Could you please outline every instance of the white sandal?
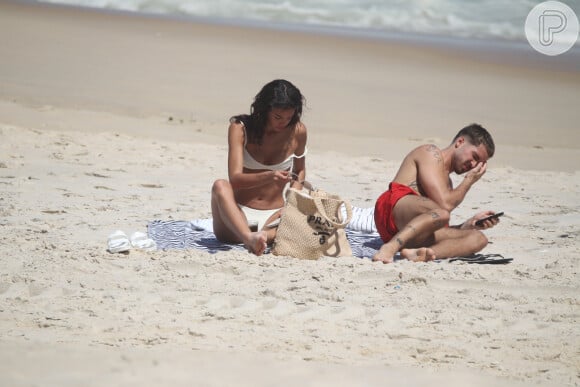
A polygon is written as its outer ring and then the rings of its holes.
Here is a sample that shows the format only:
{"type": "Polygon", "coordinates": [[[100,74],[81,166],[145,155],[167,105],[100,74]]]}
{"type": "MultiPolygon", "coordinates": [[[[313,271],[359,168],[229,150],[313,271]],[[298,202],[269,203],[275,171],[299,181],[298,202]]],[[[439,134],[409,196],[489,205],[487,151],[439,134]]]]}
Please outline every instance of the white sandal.
{"type": "Polygon", "coordinates": [[[118,230],[108,236],[108,251],[111,253],[120,253],[129,251],[131,248],[131,244],[126,234],[122,230],[118,230]]]}
{"type": "Polygon", "coordinates": [[[132,234],[130,240],[133,247],[147,251],[153,251],[157,249],[157,246],[155,241],[149,238],[147,234],[137,231],[132,234]]]}

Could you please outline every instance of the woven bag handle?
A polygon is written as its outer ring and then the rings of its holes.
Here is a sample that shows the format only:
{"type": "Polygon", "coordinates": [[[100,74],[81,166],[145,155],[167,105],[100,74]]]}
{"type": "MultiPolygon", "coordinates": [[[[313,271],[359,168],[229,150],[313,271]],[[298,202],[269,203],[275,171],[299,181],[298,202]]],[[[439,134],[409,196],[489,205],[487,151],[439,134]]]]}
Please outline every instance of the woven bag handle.
{"type": "Polygon", "coordinates": [[[312,198],[317,209],[325,220],[327,221],[335,227],[340,228],[344,228],[349,223],[352,218],[352,207],[349,201],[342,199],[340,200],[341,204],[345,204],[347,214],[346,218],[343,223],[339,223],[334,221],[327,215],[323,204],[321,203],[324,198],[318,197],[314,197],[312,198]]]}
{"type": "MultiPolygon", "coordinates": [[[[340,199],[342,204],[344,204],[346,208],[347,216],[343,223],[338,223],[329,218],[322,204],[322,197],[310,196],[314,201],[316,207],[323,217],[327,221],[335,227],[340,228],[344,228],[351,221],[352,217],[352,206],[349,201],[344,199],[340,199]]],[[[315,191],[319,190],[313,186],[308,180],[304,180],[298,183],[302,184],[304,188],[308,190],[309,194],[315,191]]],[[[288,189],[300,192],[299,190],[292,188],[288,189]]],[[[294,173],[292,173],[293,177],[299,177],[294,173]]],[[[298,181],[297,179],[294,180],[298,181]]]]}

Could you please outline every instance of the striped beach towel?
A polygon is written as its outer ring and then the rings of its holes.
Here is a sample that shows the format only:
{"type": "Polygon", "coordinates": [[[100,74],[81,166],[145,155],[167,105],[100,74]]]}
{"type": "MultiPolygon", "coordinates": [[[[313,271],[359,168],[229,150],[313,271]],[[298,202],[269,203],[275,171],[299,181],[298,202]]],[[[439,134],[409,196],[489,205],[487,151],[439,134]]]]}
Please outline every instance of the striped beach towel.
{"type": "MultiPolygon", "coordinates": [[[[149,223],[147,229],[149,237],[155,241],[158,249],[162,250],[177,249],[195,249],[202,250],[212,253],[216,253],[220,251],[236,250],[245,251],[243,244],[229,244],[218,241],[213,232],[211,226],[211,219],[200,219],[192,221],[170,221],[156,220],[149,223]]],[[[351,229],[347,227],[346,234],[353,252],[353,256],[361,258],[371,258],[382,245],[382,241],[377,233],[369,233],[351,229]]],[[[269,253],[268,249],[265,253],[269,253]]]]}
{"type": "MultiPolygon", "coordinates": [[[[233,250],[245,251],[243,244],[228,244],[218,241],[213,233],[211,219],[200,219],[192,221],[168,221],[156,220],[148,223],[148,236],[155,241],[159,250],[180,249],[196,249],[206,251],[210,253],[233,250]]],[[[380,237],[377,233],[354,230],[348,227],[345,229],[354,257],[371,259],[383,243],[380,237]]],[[[476,254],[465,257],[459,257],[443,260],[438,260],[434,262],[453,262],[458,261],[470,264],[507,264],[513,261],[513,258],[506,258],[499,254],[476,254]]],[[[398,253],[395,257],[395,262],[403,258],[398,253]]],[[[264,254],[270,253],[269,248],[264,254]]]]}

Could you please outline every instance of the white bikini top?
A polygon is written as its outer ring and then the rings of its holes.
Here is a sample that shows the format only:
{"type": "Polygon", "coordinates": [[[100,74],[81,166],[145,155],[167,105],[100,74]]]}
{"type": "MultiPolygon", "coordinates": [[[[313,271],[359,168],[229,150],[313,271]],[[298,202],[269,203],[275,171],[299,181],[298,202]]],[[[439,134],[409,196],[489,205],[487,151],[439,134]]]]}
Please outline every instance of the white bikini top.
{"type": "Polygon", "coordinates": [[[290,155],[287,159],[277,164],[263,164],[255,160],[251,154],[247,151],[246,147],[247,141],[247,137],[245,131],[245,126],[243,126],[244,130],[244,137],[243,160],[243,167],[247,169],[254,170],[292,170],[294,161],[295,158],[299,159],[305,157],[307,153],[307,148],[305,147],[304,153],[299,156],[295,154],[290,155]]]}
{"type": "Polygon", "coordinates": [[[243,153],[243,164],[244,168],[254,170],[292,170],[295,157],[299,159],[304,157],[307,153],[306,147],[302,155],[298,156],[295,154],[290,155],[289,157],[280,163],[270,165],[259,162],[254,159],[244,146],[243,153]]]}

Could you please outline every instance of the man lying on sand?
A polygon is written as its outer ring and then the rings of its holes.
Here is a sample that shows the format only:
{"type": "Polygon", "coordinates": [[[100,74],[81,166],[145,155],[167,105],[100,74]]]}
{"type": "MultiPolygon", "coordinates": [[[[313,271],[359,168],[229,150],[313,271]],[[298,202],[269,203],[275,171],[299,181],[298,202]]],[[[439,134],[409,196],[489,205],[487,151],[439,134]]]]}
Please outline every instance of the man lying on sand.
{"type": "Polygon", "coordinates": [[[377,229],[384,243],[372,260],[392,263],[394,255],[398,252],[404,257],[413,261],[424,261],[473,254],[483,249],[488,243],[487,238],[480,230],[492,227],[498,223],[498,219],[485,220],[482,225],[475,225],[476,221],[493,214],[493,211],[480,212],[462,224],[449,227],[450,213],[462,202],[470,188],[484,175],[487,167],[487,160],[493,156],[495,149],[493,139],[486,129],[477,124],[472,124],[460,130],[449,146],[443,149],[431,144],[422,145],[410,152],[403,161],[388,190],[381,195],[376,202],[374,215],[377,229]],[[449,177],[452,171],[458,174],[466,173],[462,182],[455,189],[449,177]]]}

